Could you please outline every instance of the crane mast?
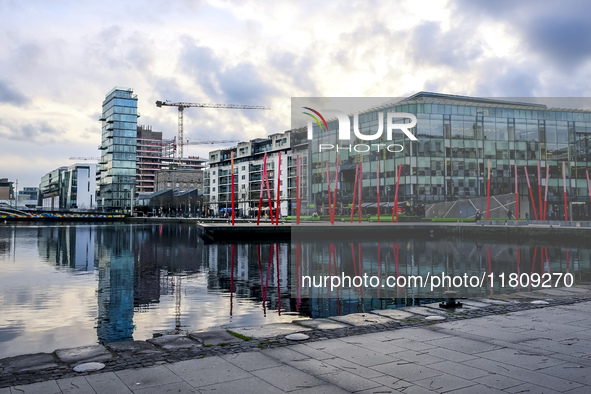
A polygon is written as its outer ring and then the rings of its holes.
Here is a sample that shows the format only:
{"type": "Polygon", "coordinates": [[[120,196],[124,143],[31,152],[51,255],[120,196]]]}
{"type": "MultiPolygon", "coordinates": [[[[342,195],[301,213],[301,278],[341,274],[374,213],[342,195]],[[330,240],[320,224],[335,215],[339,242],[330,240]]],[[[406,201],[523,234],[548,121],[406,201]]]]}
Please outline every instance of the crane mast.
{"type": "Polygon", "coordinates": [[[192,107],[204,108],[227,109],[249,109],[270,110],[271,108],[267,106],[244,105],[232,104],[220,104],[198,103],[177,102],[163,101],[160,100],[155,102],[157,107],[168,106],[173,106],[178,108],[178,130],[179,152],[179,157],[183,158],[184,134],[184,109],[192,107]]]}

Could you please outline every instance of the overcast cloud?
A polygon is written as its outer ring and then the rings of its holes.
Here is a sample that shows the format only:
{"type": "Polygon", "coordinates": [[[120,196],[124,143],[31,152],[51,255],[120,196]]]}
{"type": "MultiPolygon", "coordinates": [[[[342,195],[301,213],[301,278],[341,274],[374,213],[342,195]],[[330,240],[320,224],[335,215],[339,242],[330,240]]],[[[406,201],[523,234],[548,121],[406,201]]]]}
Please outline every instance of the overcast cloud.
{"type": "MultiPolygon", "coordinates": [[[[71,164],[70,156],[99,156],[101,103],[106,93],[115,86],[132,87],[139,98],[140,124],[151,125],[171,139],[177,132],[177,113],[175,107],[156,108],[155,100],[262,105],[272,106],[272,111],[188,109],[185,114],[186,139],[250,139],[289,129],[291,96],[354,96],[401,97],[424,90],[461,95],[510,97],[547,96],[590,96],[591,25],[587,20],[591,3],[582,0],[563,3],[552,1],[360,1],[356,2],[154,1],[135,2],[105,1],[36,1],[0,0],[0,177],[19,178],[19,186],[37,186],[42,175],[58,166],[71,164]]],[[[188,154],[206,156],[209,148],[190,147],[188,154]]]]}

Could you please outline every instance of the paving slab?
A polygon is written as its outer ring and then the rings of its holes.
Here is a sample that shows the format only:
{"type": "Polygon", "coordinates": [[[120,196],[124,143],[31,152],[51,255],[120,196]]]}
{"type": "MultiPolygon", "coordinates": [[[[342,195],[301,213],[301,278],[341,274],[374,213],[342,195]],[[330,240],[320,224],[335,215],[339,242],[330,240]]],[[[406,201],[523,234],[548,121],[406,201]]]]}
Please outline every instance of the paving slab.
{"type": "Polygon", "coordinates": [[[106,347],[117,354],[122,357],[130,357],[136,355],[163,354],[164,352],[150,343],[146,341],[125,341],[121,342],[113,342],[106,345],[106,347]]]}
{"type": "Polygon", "coordinates": [[[22,386],[15,386],[11,388],[12,393],[25,394],[61,394],[62,392],[54,379],[49,381],[36,383],[22,386]]]}
{"type": "Polygon", "coordinates": [[[397,320],[402,320],[414,317],[416,317],[416,315],[415,314],[398,309],[387,309],[383,310],[374,310],[370,313],[375,314],[397,320]]]}
{"type": "Polygon", "coordinates": [[[200,387],[215,384],[223,383],[252,377],[251,374],[218,356],[196,359],[179,362],[165,366],[176,375],[194,387],[200,387]]]}
{"type": "Polygon", "coordinates": [[[57,357],[63,362],[71,364],[78,364],[84,362],[98,362],[110,360],[114,358],[113,354],[104,346],[100,345],[95,345],[91,346],[87,346],[65,349],[59,349],[54,352],[57,357]]]}
{"type": "Polygon", "coordinates": [[[395,361],[395,362],[379,365],[372,368],[373,369],[387,375],[409,382],[414,383],[415,381],[433,377],[443,375],[443,372],[424,366],[417,365],[413,363],[403,364],[402,365],[395,361]]]}
{"type": "Polygon", "coordinates": [[[320,318],[318,319],[313,319],[297,320],[293,321],[293,323],[309,328],[313,329],[324,330],[329,330],[349,327],[350,325],[337,322],[329,319],[320,318]]]}
{"type": "Polygon", "coordinates": [[[132,392],[118,376],[113,372],[108,372],[104,373],[93,374],[85,376],[85,378],[94,390],[98,393],[131,394],[132,392]]]}
{"type": "Polygon", "coordinates": [[[199,388],[199,393],[211,393],[216,394],[229,393],[252,394],[276,394],[283,393],[285,392],[273,386],[259,378],[253,377],[249,378],[221,383],[200,387],[199,388]]]}
{"type": "Polygon", "coordinates": [[[231,331],[235,332],[242,335],[254,338],[261,339],[274,337],[282,335],[286,335],[299,332],[303,332],[310,331],[310,329],[305,327],[300,326],[295,324],[285,323],[276,323],[260,326],[252,327],[232,328],[231,331]]]}
{"type": "Polygon", "coordinates": [[[57,380],[57,383],[63,394],[95,394],[95,391],[84,377],[76,377],[72,378],[68,378],[57,380]]]}
{"type": "Polygon", "coordinates": [[[164,335],[159,337],[148,339],[147,341],[163,349],[172,351],[177,350],[195,349],[201,347],[202,345],[186,336],[182,335],[164,335]]]}
{"type": "Polygon", "coordinates": [[[365,326],[379,324],[388,323],[392,322],[392,319],[382,316],[370,313],[356,313],[347,315],[330,317],[330,319],[343,323],[355,326],[365,326]]]}
{"type": "Polygon", "coordinates": [[[252,372],[252,374],[272,385],[284,391],[292,391],[302,389],[311,388],[325,384],[326,382],[317,378],[310,374],[305,373],[293,367],[286,365],[252,372]]]}
{"type": "Polygon", "coordinates": [[[227,330],[218,329],[214,330],[202,331],[191,333],[189,336],[193,339],[200,342],[204,345],[218,345],[221,343],[230,343],[241,342],[242,340],[227,332],[227,330]]]}
{"type": "Polygon", "coordinates": [[[39,353],[35,354],[25,355],[1,359],[0,362],[0,371],[3,373],[8,373],[29,371],[33,371],[57,367],[58,366],[56,358],[53,354],[45,353],[39,353]]]}
{"type": "Polygon", "coordinates": [[[261,369],[270,368],[283,365],[281,362],[262,353],[257,351],[253,352],[247,352],[243,353],[231,354],[221,356],[221,358],[244,370],[248,372],[261,369]]]}
{"type": "Polygon", "coordinates": [[[418,380],[413,383],[422,386],[427,389],[438,392],[454,392],[460,389],[469,387],[475,385],[475,383],[465,379],[451,375],[445,374],[440,376],[418,380]]]}
{"type": "Polygon", "coordinates": [[[199,394],[201,391],[185,382],[175,382],[151,387],[147,387],[133,390],[133,394],[195,394],[199,394]]]}
{"type": "Polygon", "coordinates": [[[338,371],[340,372],[323,375],[322,377],[323,379],[341,388],[350,392],[355,392],[374,388],[382,386],[381,384],[366,378],[356,375],[352,374],[347,371],[338,371]]]}
{"type": "Polygon", "coordinates": [[[164,366],[156,366],[152,367],[135,369],[130,369],[114,372],[125,385],[133,390],[142,389],[148,387],[161,386],[165,384],[182,382],[181,376],[180,377],[164,366]]]}

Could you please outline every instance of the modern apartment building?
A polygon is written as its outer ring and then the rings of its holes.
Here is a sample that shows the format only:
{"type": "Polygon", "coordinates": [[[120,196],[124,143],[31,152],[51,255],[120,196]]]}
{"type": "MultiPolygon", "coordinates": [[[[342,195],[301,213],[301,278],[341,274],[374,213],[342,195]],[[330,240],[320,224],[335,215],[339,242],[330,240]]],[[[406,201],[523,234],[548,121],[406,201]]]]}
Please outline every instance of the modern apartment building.
{"type": "MultiPolygon", "coordinates": [[[[258,210],[261,184],[263,171],[263,161],[265,153],[267,154],[267,170],[274,213],[276,208],[277,186],[279,182],[280,211],[282,216],[295,214],[296,179],[296,156],[301,155],[306,166],[307,142],[304,149],[296,150],[292,147],[292,131],[270,135],[268,138],[260,138],[240,143],[235,147],[210,152],[209,167],[204,174],[204,190],[206,209],[206,213],[213,215],[223,214],[231,209],[231,153],[234,152],[234,170],[235,182],[234,186],[236,215],[241,216],[254,216],[258,210]],[[279,165],[279,157],[281,153],[281,165],[279,165]]],[[[268,198],[265,185],[265,189],[262,206],[263,212],[268,213],[268,198]]],[[[302,196],[307,192],[303,187],[302,196]]]]}
{"type": "Polygon", "coordinates": [[[96,164],[78,163],[68,167],[60,167],[51,171],[43,176],[39,188],[39,194],[42,207],[49,210],[90,209],[96,209],[96,164]]]}
{"type": "Polygon", "coordinates": [[[101,158],[99,162],[98,186],[97,201],[100,208],[110,211],[122,211],[130,209],[132,194],[136,183],[137,149],[137,120],[139,116],[137,109],[137,97],[131,88],[115,87],[106,95],[102,105],[102,114],[100,120],[102,124],[102,139],[100,147],[101,153],[101,158]]]}

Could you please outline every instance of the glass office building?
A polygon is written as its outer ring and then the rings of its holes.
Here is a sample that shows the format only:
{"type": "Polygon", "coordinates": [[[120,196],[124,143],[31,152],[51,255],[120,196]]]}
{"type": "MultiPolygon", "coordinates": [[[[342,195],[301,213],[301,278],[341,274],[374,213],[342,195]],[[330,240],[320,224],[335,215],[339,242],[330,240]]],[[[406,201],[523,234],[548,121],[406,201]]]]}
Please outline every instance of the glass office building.
{"type": "Polygon", "coordinates": [[[99,207],[107,211],[124,211],[130,208],[131,200],[135,185],[136,173],[137,127],[137,119],[139,115],[137,111],[137,97],[131,88],[115,87],[107,94],[102,106],[102,117],[98,120],[102,121],[102,141],[99,147],[101,151],[101,157],[98,170],[97,201],[99,207]]]}
{"type": "MultiPolygon", "coordinates": [[[[338,120],[328,121],[328,131],[321,130],[316,124],[313,128],[313,139],[310,143],[311,165],[310,172],[312,187],[308,197],[313,205],[328,204],[325,161],[330,164],[331,180],[334,188],[336,155],[340,153],[339,200],[345,207],[352,202],[356,163],[363,163],[363,202],[377,202],[376,165],[380,167],[380,206],[393,199],[395,184],[395,165],[402,164],[399,195],[399,200],[418,210],[426,204],[486,196],[488,161],[491,160],[491,195],[515,193],[514,165],[518,165],[519,195],[528,196],[528,190],[524,167],[528,171],[532,188],[537,200],[538,180],[538,162],[541,168],[541,185],[544,192],[545,185],[546,165],[550,170],[548,189],[548,212],[557,215],[563,208],[563,184],[562,163],[566,163],[567,195],[572,208],[573,219],[590,217],[586,170],[590,171],[591,149],[591,110],[554,108],[556,102],[562,107],[560,99],[552,99],[554,106],[529,103],[514,99],[487,99],[422,92],[381,107],[359,113],[359,130],[365,134],[373,134],[378,127],[378,116],[384,116],[389,112],[411,113],[417,117],[417,125],[411,130],[418,140],[412,141],[401,133],[394,133],[394,141],[387,141],[385,130],[380,140],[366,141],[357,139],[337,140],[338,120]],[[368,152],[348,151],[349,144],[402,144],[404,151],[396,153],[374,147],[368,152]],[[332,144],[346,149],[319,150],[320,144],[332,144]]],[[[582,103],[570,100],[568,106],[586,107],[582,103]]]]}

